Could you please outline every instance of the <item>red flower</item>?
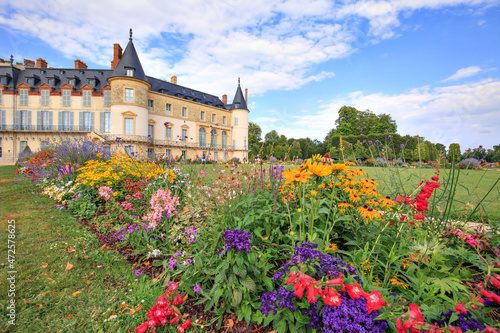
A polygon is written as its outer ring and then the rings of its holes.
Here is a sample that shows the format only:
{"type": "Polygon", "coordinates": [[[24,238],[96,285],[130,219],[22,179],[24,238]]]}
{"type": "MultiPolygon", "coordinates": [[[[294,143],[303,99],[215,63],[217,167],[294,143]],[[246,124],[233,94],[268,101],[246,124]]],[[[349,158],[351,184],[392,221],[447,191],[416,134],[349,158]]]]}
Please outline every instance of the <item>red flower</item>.
{"type": "Polygon", "coordinates": [[[185,331],[185,330],[189,329],[191,321],[191,319],[188,319],[187,321],[182,324],[184,325],[178,326],[178,332],[180,333],[184,333],[185,331]]]}
{"type": "Polygon", "coordinates": [[[397,319],[396,328],[398,333],[408,333],[408,330],[411,326],[411,320],[407,320],[404,324],[401,323],[400,318],[397,319]]]}
{"type": "Polygon", "coordinates": [[[412,217],[416,220],[420,220],[424,221],[425,217],[425,215],[423,214],[417,214],[412,217]]]}
{"type": "Polygon", "coordinates": [[[487,300],[492,301],[493,301],[493,293],[491,293],[491,294],[486,291],[487,290],[482,289],[480,290],[483,295],[487,300]]]}
{"type": "Polygon", "coordinates": [[[396,199],[395,201],[399,204],[402,204],[402,195],[399,195],[396,199]]]}
{"type": "Polygon", "coordinates": [[[466,314],[467,311],[466,310],[462,305],[461,302],[458,302],[456,306],[455,311],[462,314],[466,314]]]}
{"type": "Polygon", "coordinates": [[[495,278],[496,277],[491,277],[491,284],[497,288],[500,289],[500,281],[495,278]]]}
{"type": "Polygon", "coordinates": [[[174,325],[173,324],[178,322],[179,321],[179,317],[178,316],[174,316],[176,317],[172,318],[171,322],[170,320],[170,325],[174,325]]]}
{"type": "Polygon", "coordinates": [[[324,292],[322,294],[322,298],[325,303],[326,304],[330,306],[340,306],[341,302],[341,299],[340,294],[338,294],[334,288],[332,288],[326,287],[324,292]]]}
{"type": "Polygon", "coordinates": [[[345,291],[345,286],[342,279],[342,273],[339,273],[339,276],[337,278],[327,281],[327,284],[337,285],[341,285],[341,290],[344,291],[345,291]]]}
{"type": "Polygon", "coordinates": [[[176,294],[174,297],[173,304],[176,305],[182,304],[184,300],[182,298],[180,295],[181,294],[176,294]]]}
{"type": "Polygon", "coordinates": [[[309,303],[313,303],[317,302],[316,297],[318,294],[318,288],[315,286],[320,283],[318,282],[314,282],[316,283],[312,283],[307,286],[306,297],[307,295],[307,300],[309,303]]]}
{"type": "Polygon", "coordinates": [[[139,333],[143,333],[147,331],[148,327],[148,326],[147,322],[146,322],[142,324],[137,327],[136,328],[136,332],[139,333]]]}
{"type": "Polygon", "coordinates": [[[419,321],[420,322],[424,322],[424,317],[422,316],[420,307],[414,304],[410,303],[409,308],[410,306],[410,319],[415,319],[419,321]]]}
{"type": "Polygon", "coordinates": [[[381,298],[381,293],[375,290],[372,290],[372,292],[373,293],[364,295],[364,296],[367,300],[367,308],[369,313],[371,313],[371,311],[380,309],[383,306],[388,304],[381,298]]]}
{"type": "Polygon", "coordinates": [[[345,285],[349,294],[352,299],[356,299],[362,296],[366,298],[369,295],[361,289],[360,290],[360,285],[357,283],[350,285],[345,285]]]}

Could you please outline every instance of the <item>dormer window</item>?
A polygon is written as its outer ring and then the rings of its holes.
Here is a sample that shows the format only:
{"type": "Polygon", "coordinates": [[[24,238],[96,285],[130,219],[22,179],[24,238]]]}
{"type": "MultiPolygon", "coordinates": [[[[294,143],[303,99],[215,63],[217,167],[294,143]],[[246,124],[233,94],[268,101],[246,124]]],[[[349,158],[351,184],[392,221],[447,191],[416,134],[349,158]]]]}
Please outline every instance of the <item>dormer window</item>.
{"type": "Polygon", "coordinates": [[[89,85],[92,87],[96,87],[96,79],[94,78],[88,78],[87,80],[89,85]]]}
{"type": "Polygon", "coordinates": [[[76,79],[74,78],[68,78],[68,83],[69,85],[74,87],[75,85],[76,79]]]}
{"type": "Polygon", "coordinates": [[[126,76],[131,77],[135,76],[134,75],[134,69],[130,68],[127,68],[126,71],[126,76]]]}
{"type": "Polygon", "coordinates": [[[27,84],[30,86],[34,86],[35,84],[35,78],[33,77],[29,78],[27,78],[27,84]]]}
{"type": "Polygon", "coordinates": [[[48,85],[53,86],[55,85],[55,79],[53,78],[48,78],[48,85]]]}

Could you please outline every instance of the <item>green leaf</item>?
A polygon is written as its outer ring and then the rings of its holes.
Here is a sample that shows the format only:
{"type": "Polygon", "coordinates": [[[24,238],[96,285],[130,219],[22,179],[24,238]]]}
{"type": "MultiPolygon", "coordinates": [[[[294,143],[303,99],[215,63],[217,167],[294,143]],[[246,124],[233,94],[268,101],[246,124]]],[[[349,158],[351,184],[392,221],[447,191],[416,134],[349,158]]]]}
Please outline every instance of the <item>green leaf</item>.
{"type": "Polygon", "coordinates": [[[217,289],[214,295],[214,303],[216,306],[218,302],[220,297],[221,297],[224,291],[223,289],[217,289]]]}
{"type": "Polygon", "coordinates": [[[231,274],[230,274],[228,278],[228,285],[231,287],[239,283],[238,282],[238,281],[235,275],[231,274]]]}
{"type": "Polygon", "coordinates": [[[273,286],[272,279],[266,276],[263,276],[261,280],[262,282],[268,290],[272,290],[273,288],[273,286]]]}
{"type": "Polygon", "coordinates": [[[236,258],[236,262],[238,266],[243,266],[243,263],[244,261],[242,256],[240,252],[239,254],[237,254],[236,258]]]}
{"type": "Polygon", "coordinates": [[[236,265],[233,266],[233,271],[236,275],[242,277],[240,278],[245,278],[247,274],[246,268],[236,265]]]}
{"type": "Polygon", "coordinates": [[[242,298],[242,292],[236,289],[234,291],[233,289],[233,294],[232,301],[234,306],[238,306],[241,302],[242,298]]]}
{"type": "Polygon", "coordinates": [[[254,281],[250,278],[250,276],[245,277],[247,278],[241,279],[240,278],[240,283],[245,287],[250,290],[254,292],[256,291],[256,285],[254,281]]]}
{"type": "Polygon", "coordinates": [[[251,320],[252,313],[251,306],[247,304],[243,304],[241,310],[241,311],[244,315],[245,321],[249,324],[251,320]]]}
{"type": "Polygon", "coordinates": [[[294,322],[294,314],[288,309],[286,309],[283,313],[287,318],[290,322],[294,322]]]}
{"type": "Polygon", "coordinates": [[[278,333],[285,333],[286,331],[287,326],[287,322],[284,320],[282,320],[278,322],[277,325],[274,326],[274,328],[278,330],[278,333]]]}

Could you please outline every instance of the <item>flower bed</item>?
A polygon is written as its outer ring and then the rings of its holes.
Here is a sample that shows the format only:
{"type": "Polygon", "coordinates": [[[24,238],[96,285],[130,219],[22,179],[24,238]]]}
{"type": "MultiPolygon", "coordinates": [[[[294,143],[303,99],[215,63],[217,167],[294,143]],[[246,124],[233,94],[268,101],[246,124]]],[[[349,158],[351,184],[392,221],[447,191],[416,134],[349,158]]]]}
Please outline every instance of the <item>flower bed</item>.
{"type": "Polygon", "coordinates": [[[101,153],[76,167],[71,165],[51,174],[36,173],[42,164],[61,165],[59,155],[47,151],[32,157],[23,172],[35,181],[42,191],[97,230],[119,239],[117,247],[133,249],[141,258],[133,271],[139,277],[152,260],[163,272],[146,283],[171,282],[167,293],[159,296],[154,307],[147,312],[138,312],[142,323],[136,327],[138,332],[173,329],[177,331],[203,331],[203,327],[221,327],[231,313],[238,320],[283,332],[448,332],[493,330],[500,301],[499,262],[500,251],[492,234],[468,234],[458,229],[444,231],[444,211],[433,204],[437,189],[449,188],[437,168],[432,178],[421,182],[411,194],[402,194],[394,199],[382,196],[377,190],[377,184],[352,162],[336,163],[328,157],[317,155],[301,164],[299,168],[286,170],[275,161],[268,165],[194,165],[173,169],[123,154],[106,157],[101,153]],[[187,298],[202,305],[211,316],[182,317],[187,298]]]}

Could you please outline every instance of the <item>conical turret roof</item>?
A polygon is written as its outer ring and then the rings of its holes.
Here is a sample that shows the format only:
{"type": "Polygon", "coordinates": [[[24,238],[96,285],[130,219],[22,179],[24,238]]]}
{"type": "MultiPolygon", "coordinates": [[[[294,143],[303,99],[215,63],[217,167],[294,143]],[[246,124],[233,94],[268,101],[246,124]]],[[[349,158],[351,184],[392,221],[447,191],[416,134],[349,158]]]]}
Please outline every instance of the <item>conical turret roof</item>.
{"type": "Polygon", "coordinates": [[[238,85],[236,93],[231,106],[230,109],[241,109],[248,110],[246,103],[246,101],[241,88],[240,84],[240,80],[238,77],[238,85]]]}
{"type": "Polygon", "coordinates": [[[111,77],[132,77],[143,81],[148,82],[148,80],[145,74],[133,43],[132,36],[132,29],[130,29],[130,36],[128,45],[127,45],[123,54],[112,74],[111,77]],[[133,69],[133,76],[127,75],[127,69],[133,69]]]}

